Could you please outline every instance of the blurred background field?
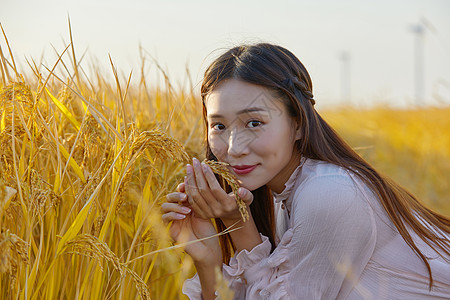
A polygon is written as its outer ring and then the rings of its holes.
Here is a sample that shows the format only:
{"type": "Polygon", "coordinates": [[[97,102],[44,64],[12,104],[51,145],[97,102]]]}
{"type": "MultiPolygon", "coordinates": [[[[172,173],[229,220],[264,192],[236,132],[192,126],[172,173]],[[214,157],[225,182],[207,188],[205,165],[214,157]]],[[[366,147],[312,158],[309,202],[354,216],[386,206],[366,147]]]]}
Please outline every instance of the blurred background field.
{"type": "Polygon", "coordinates": [[[322,112],[325,118],[359,154],[372,164],[378,171],[389,176],[405,187],[422,201],[445,215],[450,216],[450,180],[448,175],[450,170],[450,107],[435,107],[397,110],[380,107],[364,110],[357,110],[350,107],[322,112]]]}
{"type": "MultiPolygon", "coordinates": [[[[69,44],[65,50],[57,52],[60,58],[47,65],[31,60],[15,60],[7,47],[2,46],[0,92],[0,299],[186,299],[181,294],[182,282],[193,274],[192,262],[180,249],[173,249],[159,215],[159,205],[183,178],[188,157],[204,158],[203,148],[204,130],[201,115],[201,101],[187,70],[186,75],[187,88],[179,88],[155,60],[142,53],[142,68],[135,74],[124,74],[112,64],[108,74],[94,66],[91,72],[85,71],[73,44],[69,44]],[[153,61],[161,80],[156,83],[148,80],[144,71],[147,61],[153,61]]],[[[450,187],[448,177],[450,170],[450,108],[445,106],[402,109],[392,109],[387,106],[357,109],[350,106],[320,110],[327,121],[366,159],[378,170],[398,181],[431,207],[450,217],[450,187]]]]}

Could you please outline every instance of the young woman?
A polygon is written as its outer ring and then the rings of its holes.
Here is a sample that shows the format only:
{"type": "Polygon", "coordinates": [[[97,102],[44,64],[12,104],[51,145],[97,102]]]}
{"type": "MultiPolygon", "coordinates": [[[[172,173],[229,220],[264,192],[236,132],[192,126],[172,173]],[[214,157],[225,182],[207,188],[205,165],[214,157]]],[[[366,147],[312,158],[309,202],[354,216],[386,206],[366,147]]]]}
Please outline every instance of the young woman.
{"type": "Polygon", "coordinates": [[[169,231],[176,242],[192,241],[213,235],[237,222],[240,229],[218,238],[212,238],[188,245],[185,249],[194,261],[197,271],[196,277],[185,282],[183,292],[191,299],[215,299],[215,267],[220,267],[238,299],[450,299],[450,220],[422,205],[413,195],[376,171],[346,144],[315,110],[311,80],[304,66],[291,52],[279,46],[262,43],[232,48],[213,62],[206,71],[202,86],[203,113],[206,126],[206,159],[228,163],[230,171],[238,178],[240,186],[239,193],[248,206],[249,220],[243,223],[233,195],[229,186],[207,166],[194,159],[192,165],[187,165],[187,176],[174,193],[167,195],[167,202],[162,205],[163,219],[166,223],[173,222],[169,231]]]}

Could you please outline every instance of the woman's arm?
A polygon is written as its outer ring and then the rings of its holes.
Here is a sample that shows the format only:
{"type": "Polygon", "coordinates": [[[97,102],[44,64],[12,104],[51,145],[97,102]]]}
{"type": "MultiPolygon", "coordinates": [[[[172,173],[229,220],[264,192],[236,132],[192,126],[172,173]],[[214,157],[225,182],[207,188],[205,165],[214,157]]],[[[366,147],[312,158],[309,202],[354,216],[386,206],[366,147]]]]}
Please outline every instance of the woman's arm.
{"type": "MultiPolygon", "coordinates": [[[[246,222],[242,222],[241,218],[237,219],[221,218],[222,221],[227,228],[237,223],[237,225],[241,229],[234,231],[230,232],[230,236],[233,242],[236,247],[236,252],[239,252],[243,250],[251,251],[255,246],[262,243],[262,240],[257,228],[250,210],[249,206],[247,206],[247,210],[249,214],[249,218],[246,222]]],[[[240,194],[241,198],[246,198],[251,197],[246,193],[251,194],[248,190],[242,188],[242,194],[240,194]]]]}
{"type": "Polygon", "coordinates": [[[203,264],[199,263],[201,264],[195,264],[199,279],[201,284],[202,294],[202,299],[205,300],[215,299],[215,291],[216,281],[215,268],[218,267],[222,270],[222,264],[208,265],[203,264]]]}
{"type": "Polygon", "coordinates": [[[195,296],[190,299],[215,299],[214,291],[215,285],[215,266],[222,267],[222,256],[217,237],[208,238],[215,235],[216,231],[210,220],[200,218],[190,209],[185,192],[186,181],[178,185],[176,192],[167,195],[167,202],[163,203],[161,209],[163,214],[162,218],[165,224],[169,225],[172,221],[169,232],[177,244],[188,243],[185,250],[192,258],[197,269],[201,284],[201,288],[194,292],[195,296]],[[189,243],[203,238],[207,238],[200,241],[189,243]]]}

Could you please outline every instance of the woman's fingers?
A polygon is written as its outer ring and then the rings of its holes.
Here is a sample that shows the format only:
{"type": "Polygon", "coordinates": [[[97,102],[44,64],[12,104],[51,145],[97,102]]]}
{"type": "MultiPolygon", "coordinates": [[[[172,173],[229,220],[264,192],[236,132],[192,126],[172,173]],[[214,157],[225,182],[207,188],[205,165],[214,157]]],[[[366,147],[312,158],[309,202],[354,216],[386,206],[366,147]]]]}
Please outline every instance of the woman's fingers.
{"type": "Polygon", "coordinates": [[[185,219],[187,214],[191,213],[191,209],[185,206],[173,203],[167,203],[167,202],[162,204],[161,209],[162,213],[163,213],[162,217],[163,223],[167,224],[171,221],[180,220],[185,219]]]}
{"type": "Polygon", "coordinates": [[[168,202],[161,204],[161,210],[163,213],[174,212],[182,214],[189,214],[191,211],[191,209],[185,206],[174,203],[166,203],[168,202]]]}
{"type": "Polygon", "coordinates": [[[250,205],[253,201],[253,195],[249,190],[242,187],[241,186],[238,190],[238,193],[242,200],[248,205],[250,205]]]}
{"type": "Polygon", "coordinates": [[[216,210],[219,208],[219,204],[217,200],[213,194],[211,190],[207,180],[205,177],[204,170],[201,163],[195,158],[194,157],[194,161],[193,165],[198,191],[202,198],[206,200],[205,203],[209,206],[212,211],[216,210]]]}
{"type": "Polygon", "coordinates": [[[205,219],[211,217],[212,213],[208,205],[205,200],[199,192],[193,167],[189,163],[186,168],[187,170],[187,178],[185,182],[185,188],[188,195],[188,200],[193,209],[198,216],[205,219]]]}
{"type": "Polygon", "coordinates": [[[183,182],[179,184],[178,183],[177,190],[179,192],[184,193],[185,191],[185,183],[183,182]]]}
{"type": "Polygon", "coordinates": [[[162,217],[163,222],[167,225],[170,221],[182,220],[186,218],[186,215],[181,214],[173,212],[168,212],[170,213],[163,214],[162,217]]]}
{"type": "Polygon", "coordinates": [[[166,198],[169,203],[182,203],[187,201],[188,199],[187,195],[185,193],[177,192],[173,192],[175,193],[171,193],[167,195],[166,194],[166,198]]]}
{"type": "Polygon", "coordinates": [[[226,193],[220,185],[215,176],[211,168],[207,164],[202,163],[203,172],[206,179],[208,183],[209,187],[217,202],[217,206],[220,207],[221,212],[222,216],[225,215],[236,212],[238,208],[236,202],[233,192],[226,193]]]}
{"type": "Polygon", "coordinates": [[[234,196],[226,193],[220,185],[210,167],[194,158],[193,165],[188,164],[186,168],[187,172],[184,186],[180,186],[180,188],[184,187],[185,191],[188,196],[188,202],[197,216],[204,219],[216,217],[221,217],[233,215],[238,213],[237,206],[234,196]]]}
{"type": "Polygon", "coordinates": [[[229,196],[223,189],[220,185],[218,181],[210,167],[204,163],[202,163],[201,166],[205,178],[209,187],[209,189],[213,195],[215,200],[219,202],[227,201],[229,198],[229,196]]]}

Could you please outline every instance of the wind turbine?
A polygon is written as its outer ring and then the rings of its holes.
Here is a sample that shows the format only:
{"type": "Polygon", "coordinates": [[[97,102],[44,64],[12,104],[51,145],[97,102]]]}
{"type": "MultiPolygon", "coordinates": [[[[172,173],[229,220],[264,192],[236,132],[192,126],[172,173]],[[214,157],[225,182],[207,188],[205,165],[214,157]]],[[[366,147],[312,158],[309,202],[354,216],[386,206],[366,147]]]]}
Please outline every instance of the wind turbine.
{"type": "Polygon", "coordinates": [[[415,36],[414,47],[414,86],[416,106],[420,106],[425,104],[425,39],[425,34],[427,29],[435,34],[436,30],[434,27],[426,18],[422,17],[419,23],[410,26],[410,30],[412,31],[415,36]]]}
{"type": "Polygon", "coordinates": [[[339,54],[339,58],[342,64],[341,65],[341,93],[342,101],[347,103],[348,104],[352,103],[351,102],[351,93],[350,72],[350,64],[351,56],[349,52],[347,51],[341,51],[339,54]]]}

